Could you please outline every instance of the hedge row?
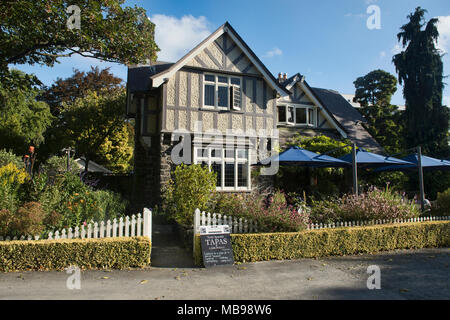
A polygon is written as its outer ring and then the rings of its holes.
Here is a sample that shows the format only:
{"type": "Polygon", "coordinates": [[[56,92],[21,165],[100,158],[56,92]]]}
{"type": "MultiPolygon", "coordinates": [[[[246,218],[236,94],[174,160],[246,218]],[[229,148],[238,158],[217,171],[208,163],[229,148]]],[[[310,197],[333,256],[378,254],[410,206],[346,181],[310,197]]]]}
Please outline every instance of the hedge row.
{"type": "MultiPolygon", "coordinates": [[[[388,225],[312,230],[293,233],[240,234],[232,234],[231,239],[235,262],[251,262],[273,260],[281,260],[305,258],[312,258],[337,255],[349,255],[361,253],[374,253],[388,250],[433,247],[441,247],[450,246],[450,221],[438,221],[434,222],[426,222],[388,225]]],[[[194,257],[196,265],[202,265],[202,256],[200,240],[200,236],[196,236],[195,243],[194,257]]]]}
{"type": "Polygon", "coordinates": [[[33,241],[0,241],[0,272],[15,271],[38,270],[62,270],[70,266],[77,266],[82,269],[122,269],[143,267],[150,264],[151,245],[150,240],[146,237],[122,238],[80,239],[43,240],[33,241]]]}

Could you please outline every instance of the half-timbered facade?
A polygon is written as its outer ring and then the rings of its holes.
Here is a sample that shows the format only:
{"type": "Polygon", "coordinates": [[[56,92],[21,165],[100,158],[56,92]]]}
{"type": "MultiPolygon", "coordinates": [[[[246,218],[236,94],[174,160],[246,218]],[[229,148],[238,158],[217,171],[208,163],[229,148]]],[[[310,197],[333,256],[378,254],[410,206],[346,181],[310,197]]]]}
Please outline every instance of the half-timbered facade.
{"type": "MultiPolygon", "coordinates": [[[[159,202],[161,191],[167,182],[174,167],[179,162],[174,155],[182,158],[184,163],[203,163],[217,173],[217,191],[248,192],[271,185],[271,176],[252,178],[251,167],[268,154],[263,152],[284,141],[297,132],[309,135],[323,133],[340,138],[351,138],[346,129],[320,97],[321,89],[310,88],[300,73],[288,79],[281,77],[275,78],[231,26],[225,23],[200,44],[175,63],[157,62],[150,65],[128,67],[128,90],[127,115],[135,120],[135,193],[141,193],[145,205],[152,205],[159,202]],[[182,151],[176,149],[178,144],[184,147],[182,151]]],[[[365,120],[359,115],[358,121],[365,120]]]]}

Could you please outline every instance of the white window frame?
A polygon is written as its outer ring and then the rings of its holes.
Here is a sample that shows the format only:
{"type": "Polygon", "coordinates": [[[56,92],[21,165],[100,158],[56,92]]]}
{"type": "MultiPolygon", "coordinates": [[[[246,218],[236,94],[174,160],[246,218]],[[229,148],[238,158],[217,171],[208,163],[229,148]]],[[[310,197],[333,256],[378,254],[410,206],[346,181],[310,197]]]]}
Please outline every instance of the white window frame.
{"type": "Polygon", "coordinates": [[[205,104],[205,97],[203,96],[203,105],[202,107],[206,109],[230,110],[242,110],[242,77],[238,76],[228,75],[213,73],[205,73],[203,76],[203,95],[205,94],[205,85],[214,85],[214,106],[208,105],[205,104]],[[230,105],[231,103],[230,87],[239,88],[240,96],[241,97],[240,102],[239,108],[234,108],[230,105]],[[227,107],[218,106],[218,87],[227,87],[227,107]],[[240,86],[231,83],[231,78],[236,78],[240,80],[240,86]],[[228,83],[218,82],[218,77],[226,77],[228,83]],[[206,80],[206,76],[214,76],[215,81],[214,82],[206,80]]]}
{"type": "Polygon", "coordinates": [[[216,186],[216,191],[233,192],[241,191],[243,192],[247,192],[251,191],[251,150],[247,148],[243,147],[234,147],[233,152],[234,157],[228,157],[226,150],[223,146],[208,146],[194,145],[193,160],[193,164],[198,164],[205,161],[208,165],[209,171],[213,170],[211,167],[213,163],[219,163],[221,166],[221,179],[220,186],[216,186]],[[234,163],[234,187],[225,187],[225,163],[234,163]],[[248,173],[247,180],[247,187],[238,187],[238,164],[246,164],[248,173]],[[216,149],[221,150],[221,157],[211,157],[211,149],[216,149]],[[242,149],[247,153],[246,158],[239,158],[238,154],[242,149]],[[198,156],[198,149],[206,149],[206,155],[198,156]]]}
{"type": "Polygon", "coordinates": [[[296,127],[317,127],[317,107],[308,105],[296,104],[282,103],[277,104],[277,125],[286,125],[296,127]],[[306,113],[306,123],[297,123],[296,115],[297,116],[296,110],[299,109],[304,109],[306,113]],[[278,118],[278,108],[282,108],[285,107],[286,117],[286,122],[280,122],[278,118]],[[293,121],[288,121],[289,117],[289,108],[293,108],[294,112],[293,121]],[[312,125],[310,122],[310,110],[312,110],[313,120],[312,125]]]}

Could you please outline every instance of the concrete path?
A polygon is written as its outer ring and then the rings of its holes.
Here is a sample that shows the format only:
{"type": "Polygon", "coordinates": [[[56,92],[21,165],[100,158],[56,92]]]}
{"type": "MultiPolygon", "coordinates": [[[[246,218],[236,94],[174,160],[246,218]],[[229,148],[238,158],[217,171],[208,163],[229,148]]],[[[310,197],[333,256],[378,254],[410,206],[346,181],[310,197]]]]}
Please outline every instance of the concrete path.
{"type": "MultiPolygon", "coordinates": [[[[65,272],[28,272],[0,274],[0,299],[164,299],[256,299],[260,300],[277,299],[450,299],[450,248],[439,249],[403,250],[373,255],[364,255],[318,259],[304,259],[293,261],[274,261],[219,267],[210,269],[185,267],[181,268],[151,267],[141,270],[119,271],[81,271],[81,290],[69,290],[65,287],[68,276],[65,272]],[[368,290],[366,284],[368,276],[366,268],[371,265],[378,265],[381,271],[381,290],[368,290]]],[[[163,254],[174,254],[179,253],[178,249],[160,249],[163,254]]]]}
{"type": "Polygon", "coordinates": [[[175,231],[173,225],[161,225],[153,224],[152,243],[151,266],[156,267],[191,268],[195,267],[193,261],[192,252],[182,247],[181,241],[175,231]]]}

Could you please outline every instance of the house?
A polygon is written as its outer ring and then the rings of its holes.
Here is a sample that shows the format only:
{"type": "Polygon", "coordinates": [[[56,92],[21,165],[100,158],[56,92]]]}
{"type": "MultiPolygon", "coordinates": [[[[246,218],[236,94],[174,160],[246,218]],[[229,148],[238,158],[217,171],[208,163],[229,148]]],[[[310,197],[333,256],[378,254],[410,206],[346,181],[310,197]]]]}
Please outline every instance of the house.
{"type": "Polygon", "coordinates": [[[287,139],[297,133],[308,136],[323,134],[340,139],[348,139],[363,147],[374,149],[381,148],[362,126],[364,118],[336,91],[310,87],[303,75],[297,74],[289,78],[284,74],[275,78],[227,21],[177,62],[157,62],[150,65],[129,66],[127,84],[127,116],[135,119],[135,191],[143,200],[142,205],[150,206],[159,202],[162,190],[170,178],[171,173],[181,157],[184,162],[205,164],[217,173],[217,190],[229,192],[250,192],[271,185],[273,177],[261,175],[252,177],[252,166],[267,155],[269,150],[279,144],[283,146],[287,139]]]}

